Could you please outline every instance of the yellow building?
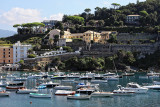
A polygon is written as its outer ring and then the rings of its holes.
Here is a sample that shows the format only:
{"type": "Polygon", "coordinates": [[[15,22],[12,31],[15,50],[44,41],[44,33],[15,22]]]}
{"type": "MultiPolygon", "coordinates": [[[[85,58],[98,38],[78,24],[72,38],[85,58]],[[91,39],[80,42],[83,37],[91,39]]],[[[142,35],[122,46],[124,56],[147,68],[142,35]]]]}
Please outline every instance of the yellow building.
{"type": "Polygon", "coordinates": [[[91,43],[91,41],[93,41],[97,43],[98,43],[98,42],[101,37],[100,33],[92,31],[89,30],[89,31],[84,32],[83,38],[83,42],[84,41],[87,43],[91,43]]]}
{"type": "Polygon", "coordinates": [[[101,37],[99,41],[99,43],[104,44],[108,43],[107,42],[107,39],[108,41],[110,36],[109,35],[113,32],[109,31],[102,31],[101,33],[101,37]]]}
{"type": "Polygon", "coordinates": [[[13,48],[11,47],[0,47],[0,64],[13,64],[13,48]]]}

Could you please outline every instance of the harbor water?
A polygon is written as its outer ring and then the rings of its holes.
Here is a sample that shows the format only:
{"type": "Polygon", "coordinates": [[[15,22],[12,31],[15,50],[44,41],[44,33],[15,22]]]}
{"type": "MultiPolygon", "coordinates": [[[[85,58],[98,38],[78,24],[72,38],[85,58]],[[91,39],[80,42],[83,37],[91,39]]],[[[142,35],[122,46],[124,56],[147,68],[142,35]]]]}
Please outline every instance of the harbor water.
{"type": "MultiPolygon", "coordinates": [[[[123,96],[103,97],[92,97],[88,100],[70,100],[65,96],[55,96],[54,93],[55,90],[52,88],[47,88],[45,89],[40,89],[39,92],[42,93],[48,93],[52,94],[52,98],[32,98],[27,94],[16,94],[15,91],[9,91],[11,92],[9,97],[0,97],[0,107],[160,107],[160,91],[154,91],[150,90],[145,94],[136,94],[129,96],[123,96]]],[[[100,83],[99,85],[99,89],[105,91],[110,91],[110,92],[116,89],[117,89],[117,85],[122,85],[124,88],[128,82],[135,82],[141,85],[147,84],[151,84],[154,80],[159,81],[160,81],[160,78],[146,78],[144,75],[144,73],[137,73],[133,76],[125,76],[117,81],[108,81],[108,83],[100,83]]],[[[26,81],[25,86],[30,89],[35,87],[37,85],[37,81],[34,79],[30,79],[26,81]]],[[[71,83],[65,82],[61,82],[61,80],[52,79],[53,82],[57,82],[62,84],[63,85],[69,85],[73,86],[73,89],[74,91],[77,84],[78,83],[70,82],[71,83]]],[[[78,81],[79,83],[84,82],[90,82],[90,80],[80,80],[76,79],[75,81],[78,81]]],[[[11,72],[18,75],[19,76],[26,72],[21,72],[15,71],[17,72],[11,72]]],[[[0,80],[3,81],[5,80],[0,80]]]]}

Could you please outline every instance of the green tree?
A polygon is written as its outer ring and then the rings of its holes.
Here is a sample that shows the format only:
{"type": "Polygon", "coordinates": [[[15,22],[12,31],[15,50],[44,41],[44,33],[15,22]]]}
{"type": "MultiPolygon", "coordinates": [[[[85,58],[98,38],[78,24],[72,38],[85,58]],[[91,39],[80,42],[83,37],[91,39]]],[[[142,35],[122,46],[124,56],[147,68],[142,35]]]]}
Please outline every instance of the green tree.
{"type": "Polygon", "coordinates": [[[114,9],[118,8],[120,5],[121,4],[115,3],[110,4],[114,7],[114,9]]]}
{"type": "Polygon", "coordinates": [[[31,58],[35,58],[37,56],[34,54],[30,54],[26,57],[31,58]]]}

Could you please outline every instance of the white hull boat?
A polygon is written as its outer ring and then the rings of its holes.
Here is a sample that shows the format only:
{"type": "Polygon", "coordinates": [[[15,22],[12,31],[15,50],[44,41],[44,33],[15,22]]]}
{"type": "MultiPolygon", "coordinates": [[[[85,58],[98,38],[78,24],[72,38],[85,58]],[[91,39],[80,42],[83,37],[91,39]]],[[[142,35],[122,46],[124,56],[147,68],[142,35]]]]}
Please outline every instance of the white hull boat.
{"type": "Polygon", "coordinates": [[[26,94],[33,93],[37,93],[39,91],[36,89],[18,89],[16,92],[16,93],[21,94],[26,94]]]}
{"type": "Polygon", "coordinates": [[[155,90],[160,90],[160,85],[152,85],[150,86],[144,86],[142,87],[150,89],[155,90]]]}
{"type": "Polygon", "coordinates": [[[92,96],[99,97],[110,97],[114,94],[111,92],[94,92],[90,95],[92,96]]]}
{"type": "Polygon", "coordinates": [[[71,91],[61,90],[57,90],[55,93],[55,95],[67,96],[68,95],[74,95],[75,93],[75,91],[71,91]]]}
{"type": "Polygon", "coordinates": [[[153,84],[158,85],[160,85],[160,81],[153,81],[153,84]]]}
{"type": "Polygon", "coordinates": [[[30,97],[39,98],[51,98],[51,95],[50,94],[46,94],[34,93],[30,93],[30,97]]]}
{"type": "Polygon", "coordinates": [[[108,81],[106,80],[91,80],[91,83],[108,83],[108,81]]]}
{"type": "Polygon", "coordinates": [[[0,97],[5,96],[9,96],[10,92],[2,91],[0,91],[0,97]]]}
{"type": "Polygon", "coordinates": [[[147,93],[148,89],[148,88],[141,87],[139,84],[133,83],[129,83],[126,85],[128,86],[123,89],[127,90],[131,90],[135,92],[136,93],[147,93]]]}
{"type": "Polygon", "coordinates": [[[91,96],[89,95],[84,95],[76,94],[74,95],[69,95],[68,94],[67,99],[78,100],[89,100],[91,96]]]}
{"type": "Polygon", "coordinates": [[[55,86],[55,88],[54,86],[55,90],[71,90],[72,88],[72,86],[55,86]]]}

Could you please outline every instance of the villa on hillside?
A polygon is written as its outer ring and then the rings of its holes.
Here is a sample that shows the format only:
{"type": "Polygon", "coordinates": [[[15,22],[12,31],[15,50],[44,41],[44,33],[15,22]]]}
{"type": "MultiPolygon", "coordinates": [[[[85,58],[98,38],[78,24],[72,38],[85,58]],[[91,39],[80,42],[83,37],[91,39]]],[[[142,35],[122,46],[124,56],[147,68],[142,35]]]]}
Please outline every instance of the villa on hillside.
{"type": "Polygon", "coordinates": [[[126,18],[126,23],[130,24],[134,24],[138,25],[139,24],[140,16],[141,15],[127,15],[126,18]]]}

